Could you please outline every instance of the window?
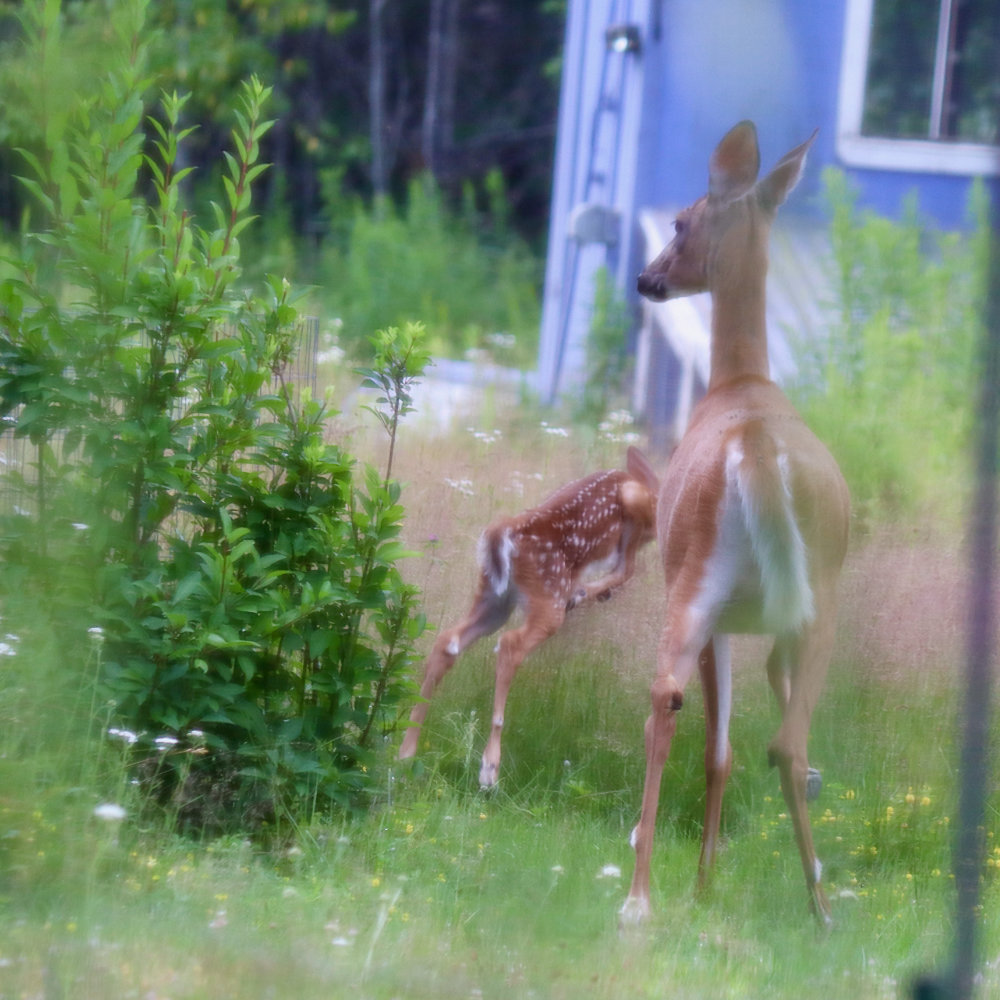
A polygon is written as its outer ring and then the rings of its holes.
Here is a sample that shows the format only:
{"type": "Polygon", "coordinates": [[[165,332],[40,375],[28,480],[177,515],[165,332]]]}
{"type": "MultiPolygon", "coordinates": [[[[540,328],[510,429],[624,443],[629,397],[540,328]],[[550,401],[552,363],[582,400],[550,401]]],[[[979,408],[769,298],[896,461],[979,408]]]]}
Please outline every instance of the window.
{"type": "Polygon", "coordinates": [[[1000,174],[1000,5],[996,0],[848,0],[838,122],[838,153],[848,163],[856,166],[963,174],[1000,174]]]}

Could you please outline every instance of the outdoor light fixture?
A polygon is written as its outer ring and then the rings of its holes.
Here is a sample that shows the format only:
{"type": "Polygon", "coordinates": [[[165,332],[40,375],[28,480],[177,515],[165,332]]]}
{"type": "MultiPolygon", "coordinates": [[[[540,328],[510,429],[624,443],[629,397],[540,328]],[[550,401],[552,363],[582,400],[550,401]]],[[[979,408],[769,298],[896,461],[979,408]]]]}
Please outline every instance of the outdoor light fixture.
{"type": "Polygon", "coordinates": [[[606,47],[608,51],[623,53],[639,53],[641,49],[640,32],[638,26],[631,24],[622,24],[609,27],[605,33],[606,47]]]}

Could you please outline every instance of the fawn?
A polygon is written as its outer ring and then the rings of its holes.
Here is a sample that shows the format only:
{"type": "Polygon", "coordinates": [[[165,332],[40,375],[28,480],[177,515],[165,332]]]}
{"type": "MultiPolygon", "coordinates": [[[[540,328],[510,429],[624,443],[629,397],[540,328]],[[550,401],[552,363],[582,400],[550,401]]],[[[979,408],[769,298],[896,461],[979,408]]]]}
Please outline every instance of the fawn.
{"type": "Polygon", "coordinates": [[[505,703],[515,672],[528,654],[562,627],[567,611],[592,600],[605,600],[634,574],[637,552],[654,538],[658,477],[639,449],[629,447],[625,469],[596,473],[564,486],[538,506],[513,517],[501,518],[487,527],[479,540],[478,557],[480,568],[478,588],[469,613],[456,627],[440,632],[427,657],[419,701],[413,709],[398,758],[411,758],[416,752],[419,735],[433,691],[464,650],[480,638],[501,629],[519,604],[524,609],[524,624],[501,635],[497,648],[495,697],[490,736],[482,758],[480,786],[489,788],[498,782],[505,703]]]}

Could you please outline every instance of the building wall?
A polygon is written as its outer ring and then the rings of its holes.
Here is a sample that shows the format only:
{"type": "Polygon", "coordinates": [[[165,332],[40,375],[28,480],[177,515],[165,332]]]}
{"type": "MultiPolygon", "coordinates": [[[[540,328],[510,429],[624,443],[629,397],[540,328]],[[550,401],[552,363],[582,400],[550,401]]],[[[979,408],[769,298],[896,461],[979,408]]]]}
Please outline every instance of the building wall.
{"type": "Polygon", "coordinates": [[[821,178],[824,166],[843,168],[858,189],[861,205],[897,217],[909,192],[916,192],[922,212],[944,227],[963,226],[971,177],[868,169],[846,165],[838,158],[836,140],[847,0],[657,0],[662,6],[661,38],[651,37],[645,49],[642,148],[639,159],[638,200],[644,204],[685,204],[704,192],[706,158],[722,134],[740,119],[751,118],[759,129],[763,170],[818,127],[820,131],[795,201],[795,212],[822,213],[821,178]]]}

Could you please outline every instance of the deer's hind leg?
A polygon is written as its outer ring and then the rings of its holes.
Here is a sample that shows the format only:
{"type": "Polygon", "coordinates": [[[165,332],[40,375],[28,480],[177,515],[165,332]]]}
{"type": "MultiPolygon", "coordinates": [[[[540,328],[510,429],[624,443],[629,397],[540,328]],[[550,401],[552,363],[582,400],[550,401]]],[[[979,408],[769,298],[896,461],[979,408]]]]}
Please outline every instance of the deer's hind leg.
{"type": "Polygon", "coordinates": [[[704,696],[706,727],[705,769],[706,773],[706,802],[701,851],[698,868],[698,886],[703,890],[708,886],[717,851],[723,796],[732,768],[732,751],[729,739],[729,725],[732,702],[732,685],[729,635],[716,635],[701,652],[698,663],[704,696]]]}
{"type": "MultiPolygon", "coordinates": [[[[792,637],[777,637],[767,661],[767,674],[770,685],[780,708],[783,719],[791,699],[791,682],[793,661],[797,655],[797,645],[792,637]]],[[[822,787],[822,775],[818,769],[811,766],[807,768],[806,789],[806,802],[813,802],[819,797],[822,787]]]]}
{"type": "Polygon", "coordinates": [[[795,636],[783,637],[777,641],[787,644],[782,653],[789,658],[788,701],[784,707],[782,724],[768,748],[770,762],[779,769],[783,795],[792,820],[812,909],[821,922],[827,926],[831,923],[830,908],[822,886],[822,868],[816,856],[807,807],[809,772],[807,746],[811,716],[824,682],[834,637],[833,601],[828,596],[825,601],[817,600],[817,618],[795,636]]]}
{"type": "Polygon", "coordinates": [[[415,756],[421,728],[427,713],[430,699],[444,676],[468,647],[483,637],[499,630],[510,617],[515,601],[515,592],[511,589],[497,595],[485,574],[481,574],[477,594],[469,613],[457,626],[439,633],[426,659],[419,698],[411,712],[408,726],[398,756],[400,760],[415,756]]]}

